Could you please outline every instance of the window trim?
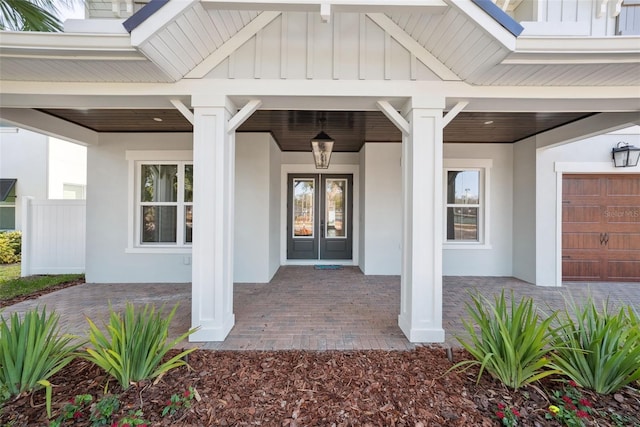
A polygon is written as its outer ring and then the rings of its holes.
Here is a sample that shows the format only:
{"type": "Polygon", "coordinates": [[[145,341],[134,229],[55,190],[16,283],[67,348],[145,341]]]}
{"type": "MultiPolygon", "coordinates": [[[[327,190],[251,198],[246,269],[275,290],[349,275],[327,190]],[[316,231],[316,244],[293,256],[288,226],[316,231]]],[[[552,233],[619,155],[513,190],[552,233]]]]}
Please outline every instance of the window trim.
{"type": "Polygon", "coordinates": [[[490,182],[491,184],[490,175],[493,164],[493,159],[443,159],[443,249],[492,249],[490,227],[490,182]],[[480,171],[479,189],[480,191],[478,215],[479,216],[478,227],[479,241],[455,241],[447,240],[447,208],[449,204],[447,202],[447,175],[449,171],[458,171],[461,170],[480,171]]]}
{"type": "MultiPolygon", "coordinates": [[[[173,244],[160,243],[154,244],[142,244],[140,233],[140,209],[141,205],[139,201],[140,191],[140,168],[142,164],[178,164],[179,175],[184,174],[184,165],[193,163],[193,152],[189,150],[126,150],[125,157],[128,162],[128,205],[127,214],[128,218],[127,237],[127,246],[124,253],[171,253],[188,254],[192,252],[192,243],[185,243],[177,242],[173,244]]],[[[182,193],[179,197],[178,209],[178,220],[184,217],[184,212],[180,213],[180,208],[189,205],[193,205],[193,202],[184,203],[184,181],[183,182],[182,193]]],[[[184,231],[177,230],[177,240],[181,236],[184,241],[184,231]]]]}

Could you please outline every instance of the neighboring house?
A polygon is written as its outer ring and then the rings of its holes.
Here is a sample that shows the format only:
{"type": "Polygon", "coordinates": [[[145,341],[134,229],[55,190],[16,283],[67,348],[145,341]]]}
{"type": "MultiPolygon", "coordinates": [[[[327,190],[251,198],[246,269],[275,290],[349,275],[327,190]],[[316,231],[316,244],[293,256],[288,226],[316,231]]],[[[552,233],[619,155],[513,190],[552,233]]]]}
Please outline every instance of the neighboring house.
{"type": "Polygon", "coordinates": [[[85,199],[86,185],[86,147],[82,146],[28,130],[10,126],[1,126],[0,131],[0,178],[6,191],[1,195],[0,204],[0,230],[22,230],[22,197],[31,197],[37,200],[54,199],[85,199]]]}
{"type": "MultiPolygon", "coordinates": [[[[628,14],[628,2],[595,0],[522,1],[446,0],[365,1],[273,1],[153,0],[126,19],[68,21],[65,34],[1,34],[1,119],[88,146],[86,277],[88,282],[192,282],[192,324],[201,328],[190,338],[196,341],[222,341],[233,326],[233,282],[268,282],[281,265],[328,263],[358,266],[366,274],[400,274],[399,325],[411,342],[442,342],[442,275],[513,276],[541,286],[561,286],[564,268],[575,279],[640,281],[640,225],[635,214],[640,203],[640,167],[614,168],[610,152],[620,139],[640,146],[634,127],[628,135],[604,135],[640,124],[640,37],[619,35],[621,13],[628,14]],[[314,136],[320,148],[331,145],[327,135],[334,139],[333,153],[319,152],[317,158],[330,158],[328,169],[317,169],[310,145],[314,136]]],[[[121,1],[115,14],[122,17],[140,5],[121,1]]],[[[634,25],[626,22],[624,34],[634,33],[634,25]]]]}

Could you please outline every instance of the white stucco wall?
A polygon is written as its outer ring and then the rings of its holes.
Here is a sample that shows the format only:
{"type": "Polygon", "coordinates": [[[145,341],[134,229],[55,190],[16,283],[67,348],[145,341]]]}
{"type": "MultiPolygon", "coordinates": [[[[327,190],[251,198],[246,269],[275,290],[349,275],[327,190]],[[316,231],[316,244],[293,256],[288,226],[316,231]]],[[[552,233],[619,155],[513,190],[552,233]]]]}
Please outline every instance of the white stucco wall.
{"type": "Polygon", "coordinates": [[[125,150],[192,150],[192,137],[191,133],[167,134],[101,134],[99,144],[90,146],[87,155],[87,228],[86,279],[88,283],[137,282],[189,282],[191,278],[190,254],[178,253],[127,253],[128,231],[128,197],[130,184],[128,174],[128,163],[125,157],[125,150]]]}
{"type": "Polygon", "coordinates": [[[513,146],[509,144],[450,144],[444,144],[444,159],[488,159],[492,160],[489,185],[490,195],[490,202],[485,212],[490,228],[490,234],[487,249],[443,249],[443,275],[462,276],[468,275],[483,276],[511,276],[513,272],[512,254],[513,228],[513,146]]]}
{"type": "Polygon", "coordinates": [[[535,283],[536,279],[536,157],[535,138],[529,138],[514,144],[513,185],[513,276],[531,283],[535,283]]]}
{"type": "Polygon", "coordinates": [[[560,163],[565,163],[565,168],[574,171],[579,170],[583,173],[640,173],[640,166],[633,168],[615,168],[611,159],[611,149],[621,140],[636,146],[640,146],[640,127],[636,126],[629,129],[593,137],[552,148],[538,150],[537,154],[536,203],[536,284],[542,286],[561,286],[560,260],[561,252],[559,229],[558,206],[561,195],[558,189],[558,183],[559,175],[555,172],[560,163]]]}
{"type": "Polygon", "coordinates": [[[86,187],[86,169],[87,147],[65,141],[51,137],[49,139],[49,170],[48,193],[49,199],[62,199],[66,198],[64,192],[64,185],[69,184],[86,187]]]}
{"type": "Polygon", "coordinates": [[[271,138],[269,145],[270,147],[270,165],[269,188],[270,197],[269,202],[269,253],[268,276],[270,280],[280,267],[280,256],[279,252],[281,239],[285,238],[280,234],[280,213],[281,199],[280,201],[281,177],[280,169],[281,163],[281,152],[275,141],[271,138]]]}
{"type": "Polygon", "coordinates": [[[365,274],[376,275],[399,275],[401,269],[402,207],[401,166],[401,158],[402,144],[396,143],[368,143],[362,153],[364,166],[364,209],[365,225],[363,229],[364,251],[364,262],[361,266],[365,274]]]}
{"type": "Polygon", "coordinates": [[[15,128],[5,128],[0,134],[0,178],[17,179],[16,188],[16,229],[21,230],[21,197],[28,196],[38,199],[47,199],[48,155],[48,136],[22,129],[15,132],[15,128]]]}
{"type": "Polygon", "coordinates": [[[236,138],[235,212],[234,271],[234,283],[264,283],[269,281],[277,269],[274,259],[278,260],[279,238],[279,217],[280,173],[279,150],[269,133],[237,133],[236,138]]]}

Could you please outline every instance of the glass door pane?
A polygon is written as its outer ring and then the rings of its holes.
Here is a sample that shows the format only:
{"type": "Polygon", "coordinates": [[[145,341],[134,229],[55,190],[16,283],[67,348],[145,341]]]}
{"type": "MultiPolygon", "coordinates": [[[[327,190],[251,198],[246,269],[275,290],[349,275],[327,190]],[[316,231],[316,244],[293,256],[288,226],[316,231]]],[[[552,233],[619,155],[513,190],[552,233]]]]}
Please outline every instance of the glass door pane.
{"type": "Polygon", "coordinates": [[[293,197],[292,204],[293,208],[292,212],[293,218],[293,238],[313,238],[315,227],[315,180],[307,178],[294,178],[293,183],[293,197]]]}
{"type": "Polygon", "coordinates": [[[325,186],[325,215],[326,219],[325,226],[325,236],[328,238],[345,238],[346,236],[346,201],[347,193],[346,195],[347,179],[326,179],[325,186]]]}

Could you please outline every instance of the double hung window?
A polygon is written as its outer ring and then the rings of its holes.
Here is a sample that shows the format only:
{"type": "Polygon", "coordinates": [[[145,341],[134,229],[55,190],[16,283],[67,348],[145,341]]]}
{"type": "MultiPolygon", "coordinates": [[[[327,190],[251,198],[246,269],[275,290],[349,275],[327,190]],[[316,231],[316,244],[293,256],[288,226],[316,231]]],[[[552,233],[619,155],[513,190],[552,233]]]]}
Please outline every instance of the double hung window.
{"type": "Polygon", "coordinates": [[[488,245],[489,230],[487,218],[488,188],[486,183],[491,164],[491,160],[470,160],[466,161],[445,161],[445,174],[444,178],[445,190],[444,198],[445,204],[445,246],[450,248],[466,246],[473,247],[488,245]]]}
{"type": "Polygon", "coordinates": [[[191,152],[181,151],[159,152],[128,151],[130,184],[129,231],[130,235],[127,251],[136,252],[159,252],[190,251],[193,237],[192,223],[193,215],[193,166],[191,152]],[[146,160],[158,158],[161,160],[146,160]]]}

